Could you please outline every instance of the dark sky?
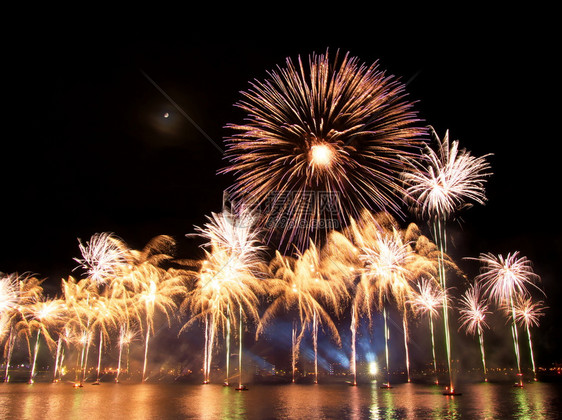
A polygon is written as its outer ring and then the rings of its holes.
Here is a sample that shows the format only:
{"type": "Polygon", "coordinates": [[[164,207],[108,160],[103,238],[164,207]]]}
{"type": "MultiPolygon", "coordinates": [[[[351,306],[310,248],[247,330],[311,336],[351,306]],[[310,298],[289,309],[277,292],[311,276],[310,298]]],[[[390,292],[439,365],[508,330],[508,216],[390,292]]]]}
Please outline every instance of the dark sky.
{"type": "MultiPolygon", "coordinates": [[[[4,43],[4,133],[0,170],[3,215],[0,227],[0,272],[31,271],[57,285],[76,265],[71,258],[79,256],[76,238],[88,239],[95,232],[114,232],[136,249],[158,233],[176,236],[182,252],[191,253],[193,245],[183,236],[205,221],[205,216],[220,209],[223,190],[231,180],[215,173],[223,166],[220,150],[228,122],[241,122],[242,114],[232,106],[254,77],[263,81],[266,71],[284,63],[286,57],[308,56],[311,52],[347,51],[369,64],[379,59],[380,67],[408,82],[407,90],[422,117],[442,135],[447,130],[475,155],[494,153],[490,160],[494,174],[487,186],[489,203],[464,212],[462,222],[451,227],[454,257],[476,256],[481,252],[505,253],[518,250],[532,260],[552,301],[561,298],[559,257],[562,247],[558,217],[558,163],[560,151],[558,68],[553,64],[558,52],[551,25],[541,23],[542,15],[521,13],[515,16],[474,14],[464,24],[458,15],[442,20],[415,19],[378,24],[376,19],[368,25],[328,26],[305,28],[292,22],[291,31],[263,21],[259,28],[215,25],[197,29],[105,32],[103,23],[81,30],[80,26],[26,27],[28,37],[14,37],[4,43]]],[[[469,272],[475,268],[462,261],[469,272]]]]}

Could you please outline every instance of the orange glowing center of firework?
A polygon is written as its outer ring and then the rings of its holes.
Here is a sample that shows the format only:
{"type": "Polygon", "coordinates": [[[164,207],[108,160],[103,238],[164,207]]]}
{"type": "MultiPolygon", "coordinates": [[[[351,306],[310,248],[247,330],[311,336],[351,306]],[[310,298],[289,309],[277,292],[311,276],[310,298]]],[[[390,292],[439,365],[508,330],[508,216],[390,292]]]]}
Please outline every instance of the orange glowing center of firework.
{"type": "Polygon", "coordinates": [[[324,144],[319,144],[311,147],[311,162],[317,166],[326,166],[330,164],[332,160],[333,155],[333,151],[328,145],[324,144]]]}

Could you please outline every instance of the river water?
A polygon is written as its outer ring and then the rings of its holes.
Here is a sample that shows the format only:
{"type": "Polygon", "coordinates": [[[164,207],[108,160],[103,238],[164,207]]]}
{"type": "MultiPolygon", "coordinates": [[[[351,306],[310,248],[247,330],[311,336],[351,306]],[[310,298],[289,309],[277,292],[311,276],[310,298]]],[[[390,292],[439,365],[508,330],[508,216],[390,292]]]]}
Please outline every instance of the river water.
{"type": "Polygon", "coordinates": [[[518,388],[505,383],[464,384],[461,389],[462,395],[453,397],[442,395],[443,389],[437,386],[406,383],[396,385],[391,389],[382,389],[375,383],[353,387],[345,384],[269,384],[250,385],[248,391],[240,391],[217,384],[150,384],[103,383],[97,387],[87,383],[81,388],[74,388],[71,383],[36,383],[32,385],[21,383],[0,384],[0,419],[7,419],[246,419],[390,419],[405,418],[428,419],[560,419],[562,408],[562,384],[537,382],[518,388]]]}

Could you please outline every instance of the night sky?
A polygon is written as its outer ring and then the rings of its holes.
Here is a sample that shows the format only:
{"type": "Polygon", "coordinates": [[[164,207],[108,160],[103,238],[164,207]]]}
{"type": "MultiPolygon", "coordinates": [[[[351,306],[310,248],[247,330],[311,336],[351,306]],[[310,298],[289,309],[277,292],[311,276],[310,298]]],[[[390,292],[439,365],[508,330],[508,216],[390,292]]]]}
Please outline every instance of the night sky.
{"type": "MultiPolygon", "coordinates": [[[[407,82],[407,93],[416,102],[420,117],[444,136],[445,130],[475,155],[494,153],[489,160],[494,174],[487,183],[488,204],[462,212],[462,220],[451,225],[451,253],[471,276],[478,269],[463,257],[476,257],[480,252],[506,253],[518,250],[533,262],[551,307],[541,329],[544,337],[560,333],[553,325],[561,317],[556,301],[562,297],[560,282],[561,233],[558,220],[560,135],[558,115],[559,80],[552,60],[559,53],[549,24],[532,29],[518,17],[494,16],[462,24],[454,19],[442,22],[414,21],[399,29],[375,25],[342,28],[334,24],[331,31],[301,30],[285,31],[260,25],[259,31],[214,26],[205,30],[154,31],[150,34],[122,31],[117,35],[87,30],[28,28],[29,37],[16,37],[4,48],[4,129],[0,171],[2,206],[0,272],[34,272],[56,290],[62,277],[70,275],[79,254],[77,238],[87,239],[96,232],[114,232],[133,248],[140,248],[159,233],[175,236],[181,256],[194,256],[198,244],[184,236],[205,221],[205,216],[221,210],[222,192],[232,180],[216,173],[224,164],[221,153],[226,123],[241,122],[244,115],[233,106],[252,79],[264,80],[267,71],[284,64],[286,57],[308,56],[311,52],[348,51],[369,65],[378,59],[381,68],[407,82]]],[[[561,355],[547,342],[544,355],[561,355]]]]}

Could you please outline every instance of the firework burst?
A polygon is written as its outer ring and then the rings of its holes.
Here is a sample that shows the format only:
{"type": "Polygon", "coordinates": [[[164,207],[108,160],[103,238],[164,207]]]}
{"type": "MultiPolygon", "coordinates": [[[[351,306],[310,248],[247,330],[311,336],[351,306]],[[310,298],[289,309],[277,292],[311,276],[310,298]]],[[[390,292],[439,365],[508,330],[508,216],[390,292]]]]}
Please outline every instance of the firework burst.
{"type": "MultiPolygon", "coordinates": [[[[429,325],[431,336],[433,363],[435,375],[437,372],[437,368],[435,347],[434,328],[433,319],[439,316],[439,309],[442,307],[443,301],[446,297],[446,292],[441,289],[437,281],[432,278],[422,278],[417,284],[418,293],[415,294],[408,302],[411,306],[414,313],[427,315],[429,320],[429,325]]],[[[438,383],[437,378],[435,383],[438,383]]]]}
{"type": "MultiPolygon", "coordinates": [[[[258,307],[260,295],[266,293],[258,274],[262,271],[261,253],[264,248],[258,241],[259,233],[253,222],[254,218],[250,212],[241,211],[235,214],[225,210],[208,218],[208,223],[201,227],[195,227],[196,233],[187,236],[198,236],[206,241],[203,245],[205,258],[197,263],[198,269],[189,275],[195,279],[195,285],[182,304],[182,309],[189,312],[191,316],[179,332],[186,330],[196,320],[203,320],[205,325],[204,368],[204,383],[210,382],[210,369],[215,339],[222,332],[226,340],[227,364],[228,369],[230,356],[230,333],[231,325],[239,324],[239,344],[242,344],[242,322],[249,319],[255,321],[259,319],[258,307]]],[[[241,385],[241,349],[239,355],[239,388],[241,385]]],[[[229,379],[227,372],[226,384],[229,379]]]]}
{"type": "Polygon", "coordinates": [[[407,186],[406,190],[408,199],[412,203],[414,211],[423,217],[447,219],[456,211],[468,206],[473,202],[484,204],[486,200],[485,191],[485,182],[487,177],[491,175],[490,166],[486,159],[489,155],[478,157],[472,156],[470,152],[464,149],[460,149],[458,140],[450,142],[448,130],[442,140],[437,135],[433,129],[431,129],[437,143],[436,150],[427,145],[422,159],[407,159],[409,170],[402,175],[407,186]]]}
{"type": "Polygon", "coordinates": [[[534,326],[539,326],[539,321],[540,317],[545,316],[544,312],[547,308],[542,301],[535,301],[530,297],[524,298],[519,296],[515,304],[515,308],[516,320],[522,325],[528,328],[534,326]]]}
{"type": "Polygon", "coordinates": [[[539,277],[533,272],[531,262],[525,257],[519,255],[519,252],[510,253],[505,257],[502,255],[494,255],[490,253],[482,254],[478,259],[482,265],[481,272],[475,280],[482,282],[486,292],[492,300],[494,300],[498,306],[505,307],[511,319],[511,325],[513,342],[517,365],[519,378],[518,385],[523,386],[522,377],[519,344],[515,306],[516,299],[520,297],[526,297],[530,294],[526,286],[531,285],[538,288],[535,282],[539,277]]]}
{"type": "Polygon", "coordinates": [[[144,312],[145,322],[145,338],[144,359],[142,377],[143,382],[147,380],[148,349],[151,333],[154,333],[154,318],[157,313],[164,315],[169,326],[171,323],[171,318],[176,315],[177,304],[175,299],[178,297],[183,297],[185,293],[185,289],[181,278],[169,274],[160,268],[148,263],[135,267],[135,276],[140,277],[139,281],[142,287],[138,294],[135,295],[136,304],[138,308],[139,312],[144,312]]]}
{"type": "Polygon", "coordinates": [[[544,316],[544,312],[547,308],[542,301],[534,301],[529,297],[526,298],[519,296],[514,304],[515,320],[526,328],[533,373],[535,382],[537,379],[537,375],[531,334],[530,330],[532,326],[539,326],[539,318],[544,316]]]}
{"type": "Polygon", "coordinates": [[[470,285],[461,298],[459,304],[459,320],[461,323],[459,329],[464,328],[467,334],[474,335],[478,335],[480,346],[481,357],[485,381],[487,381],[487,374],[485,353],[484,346],[483,329],[488,326],[485,321],[485,316],[490,313],[488,310],[488,305],[486,301],[481,295],[480,285],[477,283],[470,285]]]}
{"type": "MultiPolygon", "coordinates": [[[[431,127],[432,134],[438,144],[435,149],[427,145],[421,159],[405,158],[407,170],[403,173],[403,178],[406,188],[406,198],[410,203],[413,211],[421,217],[426,218],[433,224],[433,235],[442,255],[447,252],[446,221],[457,211],[470,206],[475,202],[479,204],[484,204],[486,200],[484,187],[486,178],[491,175],[489,171],[490,167],[486,159],[488,155],[481,157],[475,157],[464,149],[460,149],[458,141],[450,142],[448,130],[442,141],[435,132],[431,127]]],[[[445,394],[450,395],[455,394],[451,366],[451,341],[449,327],[448,303],[446,297],[443,302],[443,316],[446,350],[450,384],[445,394]]],[[[444,258],[440,258],[439,279],[443,290],[447,290],[447,285],[444,258]]]]}
{"type": "Polygon", "coordinates": [[[16,337],[13,326],[14,324],[14,316],[18,314],[19,294],[19,276],[16,274],[12,274],[8,275],[2,275],[0,278],[0,343],[2,342],[7,334],[8,337],[5,345],[6,371],[4,380],[7,382],[9,377],[8,375],[11,356],[16,337]]]}
{"type": "MultiPolygon", "coordinates": [[[[400,237],[398,231],[394,230],[388,234],[380,234],[377,241],[362,249],[359,258],[364,262],[364,278],[368,284],[372,282],[374,291],[379,301],[379,307],[382,307],[385,324],[385,348],[387,364],[387,372],[389,376],[388,355],[388,342],[387,309],[385,303],[394,300],[399,308],[403,313],[404,341],[406,356],[406,363],[408,382],[410,381],[409,359],[407,342],[406,303],[411,296],[413,291],[410,283],[411,273],[408,266],[412,260],[411,248],[408,243],[404,243],[400,237]]],[[[388,381],[387,386],[390,386],[388,381]]]]}
{"type": "Polygon", "coordinates": [[[28,343],[32,330],[31,325],[28,319],[31,315],[30,309],[32,305],[36,304],[43,294],[43,289],[41,285],[43,281],[29,274],[19,275],[14,273],[7,276],[3,277],[1,286],[3,295],[0,299],[2,300],[4,308],[0,315],[2,318],[2,333],[6,334],[9,331],[8,337],[6,341],[4,349],[5,359],[5,372],[4,381],[9,383],[9,370],[13,351],[19,334],[24,335],[28,343]]]}
{"type": "Polygon", "coordinates": [[[126,373],[130,373],[129,364],[130,343],[138,336],[138,332],[129,328],[122,324],[120,327],[118,342],[119,353],[118,354],[118,364],[117,373],[115,378],[115,382],[119,382],[120,375],[122,370],[122,355],[124,347],[126,347],[127,354],[125,366],[126,373]]]}
{"type": "Polygon", "coordinates": [[[342,226],[362,208],[399,210],[404,191],[399,178],[404,169],[403,157],[413,157],[417,152],[427,129],[421,127],[412,103],[407,100],[403,84],[380,69],[377,62],[369,66],[361,63],[357,57],[336,54],[334,61],[327,54],[311,54],[307,67],[300,57],[297,64],[287,57],[286,67],[268,72],[268,80],[254,82],[236,106],[247,113],[245,123],[227,125],[235,133],[226,140],[228,165],[220,173],[233,173],[237,178],[229,191],[234,199],[262,209],[264,217],[260,221],[269,227],[271,236],[274,231],[280,234],[280,244],[296,244],[302,249],[307,247],[309,238],[318,241],[317,234],[329,230],[328,222],[335,220],[342,226]]]}
{"type": "Polygon", "coordinates": [[[19,301],[19,288],[18,284],[19,278],[16,274],[4,275],[0,275],[0,315],[4,315],[7,314],[16,308],[19,301]]]}
{"type": "Polygon", "coordinates": [[[89,277],[95,284],[100,285],[105,284],[109,278],[116,276],[127,261],[128,251],[120,240],[111,233],[103,233],[99,234],[95,234],[84,245],[79,238],[79,248],[82,255],[82,259],[74,258],[87,273],[89,277]]]}
{"type": "Polygon", "coordinates": [[[505,255],[494,255],[490,253],[482,254],[478,259],[482,265],[482,271],[476,279],[483,282],[483,286],[489,295],[499,306],[504,305],[511,305],[513,300],[519,295],[526,296],[529,294],[527,286],[531,285],[538,289],[534,281],[538,280],[538,276],[534,273],[531,262],[527,257],[521,256],[518,251],[505,255]]]}
{"type": "Polygon", "coordinates": [[[356,245],[361,269],[361,276],[355,291],[355,301],[357,308],[366,313],[371,320],[373,305],[383,310],[385,343],[385,351],[387,363],[387,372],[389,376],[388,352],[387,305],[393,301],[403,314],[404,344],[408,381],[410,379],[406,309],[406,303],[413,295],[413,289],[410,283],[417,274],[417,258],[410,240],[411,233],[409,229],[402,231],[395,219],[385,211],[375,215],[365,211],[357,223],[353,220],[349,227],[350,235],[356,245]]]}
{"type": "MultiPolygon", "coordinates": [[[[340,247],[347,249],[332,254],[342,276],[354,280],[348,285],[352,292],[352,341],[354,337],[360,318],[366,318],[371,326],[375,308],[382,309],[383,315],[387,324],[387,305],[394,302],[402,313],[404,336],[404,347],[406,355],[406,364],[409,377],[408,330],[407,311],[415,294],[412,282],[421,277],[435,277],[437,273],[437,259],[436,246],[426,237],[422,235],[418,227],[413,223],[402,229],[394,217],[387,212],[373,213],[363,210],[358,220],[352,220],[342,234],[338,234],[336,238],[342,236],[345,240],[339,239],[340,247]]],[[[385,354],[388,354],[388,330],[385,325],[385,354]]],[[[353,340],[352,349],[356,346],[353,340]]]]}
{"type": "Polygon", "coordinates": [[[479,284],[474,285],[470,285],[461,298],[459,312],[460,316],[459,321],[461,322],[460,329],[464,328],[469,335],[481,334],[484,327],[488,327],[485,321],[485,315],[489,313],[487,304],[485,299],[482,298],[479,284]]]}
{"type": "Polygon", "coordinates": [[[277,312],[283,310],[296,312],[295,322],[293,322],[292,345],[292,359],[293,383],[295,380],[296,364],[298,357],[298,350],[305,331],[310,327],[313,341],[315,382],[318,383],[318,332],[320,326],[325,326],[328,332],[339,344],[341,343],[339,333],[332,317],[327,309],[332,309],[336,314],[340,313],[346,294],[345,285],[339,281],[341,277],[336,278],[324,276],[322,251],[311,241],[308,249],[294,258],[283,255],[277,251],[270,268],[273,277],[270,281],[268,287],[274,299],[263,315],[257,333],[259,334],[277,312]],[[297,320],[300,325],[300,332],[297,333],[297,320]]]}
{"type": "Polygon", "coordinates": [[[30,353],[31,369],[29,383],[33,383],[36,372],[36,363],[39,350],[40,336],[44,337],[49,348],[54,344],[54,342],[49,332],[49,328],[52,328],[62,321],[62,317],[64,309],[62,301],[54,299],[43,299],[27,306],[23,309],[25,315],[24,319],[20,322],[20,332],[24,334],[28,340],[34,331],[36,331],[36,337],[32,358],[30,353]]]}

